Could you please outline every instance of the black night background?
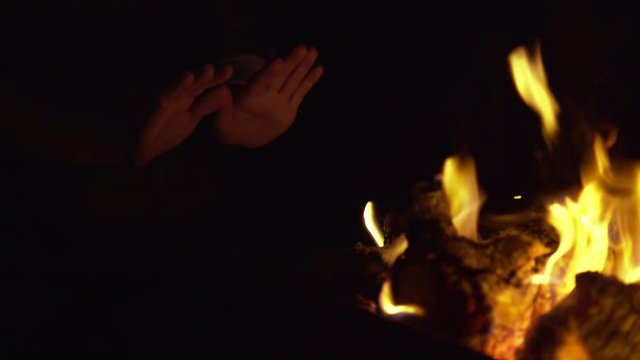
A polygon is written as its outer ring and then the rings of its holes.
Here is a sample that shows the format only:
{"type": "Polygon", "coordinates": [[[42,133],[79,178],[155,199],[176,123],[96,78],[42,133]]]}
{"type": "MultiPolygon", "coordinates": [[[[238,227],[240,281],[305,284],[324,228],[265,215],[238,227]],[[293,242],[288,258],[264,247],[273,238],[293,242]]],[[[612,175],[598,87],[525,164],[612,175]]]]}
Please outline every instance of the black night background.
{"type": "Polygon", "coordinates": [[[341,1],[227,1],[125,2],[69,0],[47,4],[0,4],[0,264],[0,352],[3,358],[28,358],[63,354],[97,358],[132,357],[217,358],[270,355],[301,357],[348,354],[362,358],[401,353],[424,358],[459,358],[471,355],[449,344],[382,321],[336,301],[334,295],[350,285],[344,261],[334,255],[369,239],[360,217],[366,201],[375,200],[380,213],[407,206],[409,188],[419,180],[434,178],[447,155],[466,150],[477,158],[480,186],[490,195],[486,207],[498,213],[531,206],[530,199],[577,183],[577,158],[567,162],[567,177],[554,182],[537,173],[533,149],[544,145],[537,118],[518,97],[508,72],[507,55],[513,48],[540,40],[550,84],[562,106],[561,125],[565,129],[613,124],[621,128],[616,154],[638,158],[640,150],[635,139],[640,130],[638,13],[630,2],[593,1],[533,2],[388,1],[360,3],[341,1]],[[282,136],[263,148],[253,150],[216,144],[207,119],[188,140],[142,169],[125,165],[145,115],[161,91],[184,73],[236,53],[253,53],[268,59],[282,56],[299,43],[316,47],[326,72],[302,104],[295,124],[282,136]],[[113,143],[125,154],[120,163],[98,161],[74,148],[76,143],[100,144],[113,143]],[[525,200],[515,205],[506,200],[523,193],[525,200]]]}

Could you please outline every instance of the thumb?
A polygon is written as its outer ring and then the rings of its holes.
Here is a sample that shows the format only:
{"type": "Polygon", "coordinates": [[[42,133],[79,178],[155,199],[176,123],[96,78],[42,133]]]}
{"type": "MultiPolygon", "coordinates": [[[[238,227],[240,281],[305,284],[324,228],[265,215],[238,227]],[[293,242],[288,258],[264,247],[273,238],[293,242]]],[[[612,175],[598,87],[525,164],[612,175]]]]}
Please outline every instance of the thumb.
{"type": "Polygon", "coordinates": [[[196,121],[200,121],[203,117],[218,111],[224,108],[228,108],[232,107],[232,95],[227,85],[220,85],[200,96],[192,106],[190,110],[191,118],[196,121]]]}

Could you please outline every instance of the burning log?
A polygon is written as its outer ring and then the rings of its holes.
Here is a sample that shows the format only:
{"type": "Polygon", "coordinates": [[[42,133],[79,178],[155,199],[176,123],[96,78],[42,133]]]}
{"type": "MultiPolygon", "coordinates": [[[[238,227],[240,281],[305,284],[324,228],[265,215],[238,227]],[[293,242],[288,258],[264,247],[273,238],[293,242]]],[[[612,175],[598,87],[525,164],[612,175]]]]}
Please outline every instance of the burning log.
{"type": "Polygon", "coordinates": [[[542,312],[540,308],[550,302],[544,300],[547,295],[542,287],[530,283],[531,276],[543,269],[546,259],[557,248],[558,236],[555,230],[546,222],[542,213],[532,213],[519,223],[515,223],[503,230],[489,234],[485,240],[472,240],[457,235],[449,213],[445,194],[432,184],[418,184],[414,192],[414,205],[408,216],[407,236],[409,241],[409,247],[403,258],[397,261],[392,270],[395,298],[401,303],[416,304],[425,309],[425,316],[406,321],[435,333],[452,338],[475,349],[500,358],[507,358],[513,354],[522,341],[532,319],[542,312]]]}
{"type": "MultiPolygon", "coordinates": [[[[389,220],[387,234],[401,234],[406,243],[385,262],[391,268],[382,288],[380,302],[388,305],[389,311],[382,309],[383,314],[391,316],[402,315],[403,321],[450,338],[498,359],[514,359],[518,353],[521,359],[597,359],[640,358],[640,304],[640,285],[622,285],[640,281],[640,162],[612,164],[607,153],[616,142],[617,130],[611,130],[606,137],[588,131],[580,132],[573,143],[584,145],[583,139],[593,145],[580,168],[581,191],[577,198],[566,196],[563,201],[555,201],[544,209],[532,209],[529,213],[484,219],[479,216],[484,196],[477,183],[474,160],[467,155],[449,157],[445,160],[440,183],[422,183],[415,187],[413,205],[404,217],[405,221],[389,220]],[[528,338],[524,351],[519,352],[531,325],[544,315],[528,338]],[[595,272],[616,276],[617,280],[586,272],[595,272]]],[[[538,45],[534,54],[529,54],[525,48],[517,48],[509,58],[515,85],[524,102],[539,114],[549,153],[563,161],[571,157],[557,156],[559,127],[556,119],[560,109],[548,86],[538,45]]],[[[382,254],[392,253],[386,241],[372,232],[382,254]]]]}
{"type": "MultiPolygon", "coordinates": [[[[514,359],[524,342],[531,325],[542,315],[548,313],[528,338],[525,350],[519,352],[520,359],[583,358],[628,358],[640,350],[640,324],[637,320],[640,307],[640,285],[626,286],[622,282],[633,283],[640,279],[640,267],[636,259],[639,231],[640,166],[617,172],[610,166],[604,139],[596,137],[592,164],[583,173],[585,186],[577,201],[566,197],[565,204],[553,203],[547,211],[534,209],[527,214],[480,221],[478,227],[484,236],[468,229],[469,222],[477,223],[478,206],[481,202],[479,191],[468,191],[468,183],[457,182],[464,189],[447,188],[446,168],[441,190],[437,184],[419,184],[414,191],[413,207],[405,214],[406,222],[389,220],[389,224],[401,224],[402,229],[388,232],[405,232],[409,248],[390,270],[394,297],[400,304],[413,304],[423,310],[420,317],[412,317],[403,321],[450,338],[498,359],[514,359]],[[574,275],[595,270],[607,275],[614,275],[623,282],[599,275],[579,275],[582,289],[575,289],[574,275]],[[466,199],[462,206],[457,195],[466,199]],[[550,309],[568,296],[557,308],[550,309]]],[[[463,176],[474,177],[473,170],[463,176]]]]}
{"type": "Polygon", "coordinates": [[[535,323],[527,337],[523,350],[519,352],[518,358],[522,360],[555,359],[640,359],[640,285],[626,285],[615,278],[602,275],[598,273],[591,272],[579,274],[576,278],[576,287],[566,298],[535,323]]]}

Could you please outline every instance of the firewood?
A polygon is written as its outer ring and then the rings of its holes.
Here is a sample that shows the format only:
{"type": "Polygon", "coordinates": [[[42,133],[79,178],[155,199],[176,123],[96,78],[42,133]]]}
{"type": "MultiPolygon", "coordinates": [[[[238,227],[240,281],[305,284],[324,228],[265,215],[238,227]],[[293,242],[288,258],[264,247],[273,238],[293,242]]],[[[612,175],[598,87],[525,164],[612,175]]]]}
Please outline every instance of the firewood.
{"type": "Polygon", "coordinates": [[[519,360],[557,359],[560,354],[573,354],[573,358],[578,359],[580,355],[586,355],[591,359],[640,359],[640,285],[627,285],[614,278],[591,272],[578,274],[576,278],[576,287],[566,298],[535,323],[528,335],[524,347],[519,353],[519,360]]]}
{"type": "Polygon", "coordinates": [[[391,268],[394,296],[399,303],[417,304],[427,310],[424,318],[409,320],[415,325],[422,326],[428,331],[454,339],[473,348],[495,356],[513,354],[523,339],[533,317],[539,313],[546,295],[542,287],[529,283],[532,275],[541,271],[548,257],[558,247],[558,233],[546,222],[542,213],[533,212],[522,222],[515,222],[505,229],[488,234],[485,240],[471,240],[457,235],[451,221],[445,195],[433,185],[423,183],[414,188],[412,209],[407,213],[407,235],[410,245],[403,258],[391,268]]]}

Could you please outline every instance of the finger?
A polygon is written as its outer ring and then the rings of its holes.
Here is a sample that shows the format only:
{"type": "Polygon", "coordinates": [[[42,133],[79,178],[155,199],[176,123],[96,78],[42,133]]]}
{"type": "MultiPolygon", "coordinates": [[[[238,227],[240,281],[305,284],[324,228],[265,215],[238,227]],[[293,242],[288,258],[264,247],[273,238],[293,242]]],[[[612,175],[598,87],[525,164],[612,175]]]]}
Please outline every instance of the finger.
{"type": "Polygon", "coordinates": [[[281,59],[276,59],[268,65],[263,70],[259,71],[249,83],[246,89],[246,93],[249,95],[258,95],[263,93],[267,90],[277,77],[282,76],[284,61],[281,59]]]}
{"type": "Polygon", "coordinates": [[[196,83],[201,84],[203,84],[209,81],[214,78],[215,72],[215,68],[210,64],[205,64],[198,75],[197,80],[196,78],[196,83]]]}
{"type": "Polygon", "coordinates": [[[276,77],[273,81],[269,87],[269,90],[279,91],[284,83],[286,79],[293,71],[298,65],[298,64],[304,60],[308,51],[305,45],[299,45],[286,56],[284,60],[283,66],[283,70],[281,75],[276,77]]]}
{"type": "Polygon", "coordinates": [[[171,91],[172,93],[177,94],[185,91],[191,87],[194,84],[195,80],[195,75],[191,72],[185,72],[182,76],[180,80],[177,84],[171,91]]]}
{"type": "Polygon", "coordinates": [[[281,93],[288,97],[290,97],[293,93],[300,85],[303,80],[315,62],[318,56],[317,49],[311,48],[308,52],[306,56],[296,67],[286,80],[283,86],[280,90],[281,93]]]}
{"type": "Polygon", "coordinates": [[[232,98],[230,90],[227,86],[223,85],[215,88],[207,92],[194,103],[190,110],[190,120],[197,123],[205,116],[215,112],[224,107],[228,108],[231,106],[232,98]]]}
{"type": "Polygon", "coordinates": [[[307,94],[313,87],[321,77],[324,71],[323,65],[317,65],[312,71],[308,73],[304,80],[300,84],[291,97],[291,101],[292,105],[296,108],[300,105],[304,98],[307,94]]]}
{"type": "Polygon", "coordinates": [[[176,87],[178,90],[187,88],[193,84],[195,80],[195,77],[193,73],[189,72],[185,72],[181,78],[179,82],[177,87],[176,87]]]}
{"type": "Polygon", "coordinates": [[[203,88],[206,89],[216,86],[220,84],[229,80],[233,74],[234,70],[232,66],[228,65],[230,66],[225,66],[225,68],[221,71],[215,72],[215,73],[214,77],[210,80],[203,84],[203,88]]]}
{"type": "Polygon", "coordinates": [[[177,81],[174,85],[164,92],[160,99],[160,105],[164,104],[171,103],[192,85],[194,81],[194,75],[190,72],[185,72],[182,76],[179,81],[177,81]]]}
{"type": "Polygon", "coordinates": [[[215,70],[212,64],[205,64],[202,69],[196,76],[194,81],[192,85],[186,90],[185,95],[189,97],[196,97],[200,95],[206,88],[206,84],[213,79],[215,75],[215,70]]]}

